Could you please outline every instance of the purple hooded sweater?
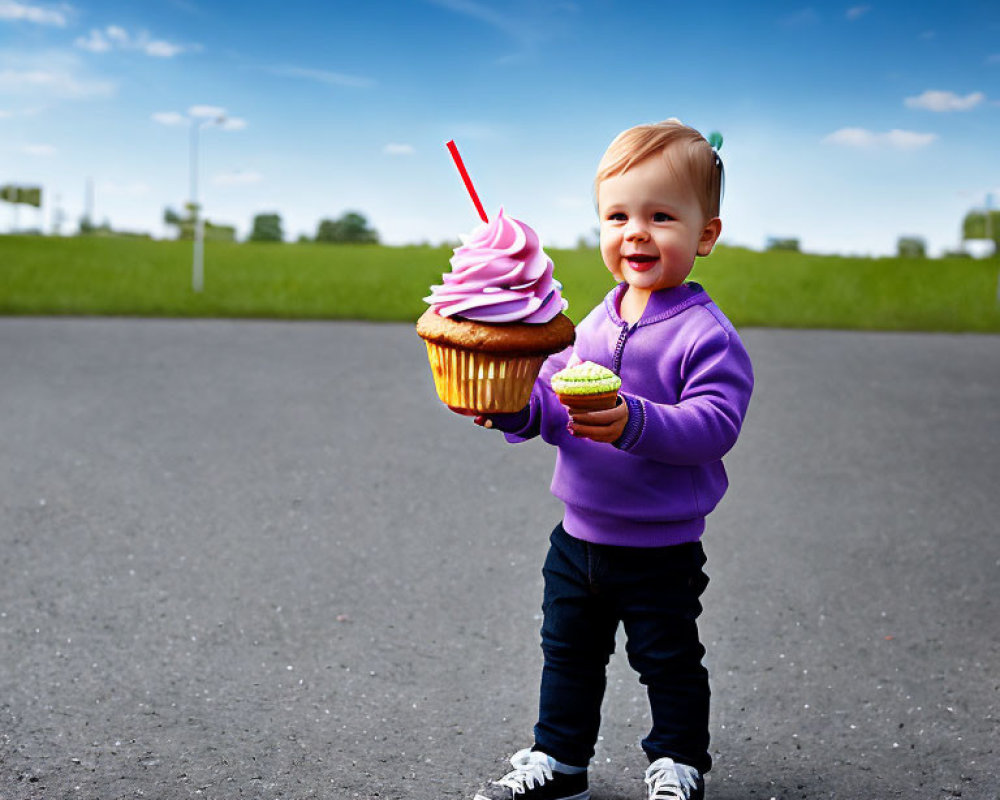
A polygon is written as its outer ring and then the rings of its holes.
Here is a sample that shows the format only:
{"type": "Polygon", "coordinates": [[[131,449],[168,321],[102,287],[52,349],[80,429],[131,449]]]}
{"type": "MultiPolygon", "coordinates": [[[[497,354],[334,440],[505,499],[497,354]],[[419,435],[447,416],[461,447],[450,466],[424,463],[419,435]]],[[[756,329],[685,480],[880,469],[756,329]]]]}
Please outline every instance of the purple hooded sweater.
{"type": "Polygon", "coordinates": [[[735,329],[699,284],[691,283],[653,293],[639,321],[631,325],[620,319],[619,301],[628,285],[621,283],[577,326],[575,345],[546,359],[525,411],[494,421],[512,443],[538,436],[559,448],[551,490],[565,504],[564,528],[571,536],[594,543],[641,547],[664,546],[699,540],[704,530],[706,515],[714,509],[729,485],[721,459],[736,444],[754,384],[750,359],[735,329]],[[623,435],[612,445],[575,437],[567,431],[568,414],[551,389],[549,380],[574,357],[601,364],[622,377],[620,394],[629,407],[629,420],[623,435]]]}

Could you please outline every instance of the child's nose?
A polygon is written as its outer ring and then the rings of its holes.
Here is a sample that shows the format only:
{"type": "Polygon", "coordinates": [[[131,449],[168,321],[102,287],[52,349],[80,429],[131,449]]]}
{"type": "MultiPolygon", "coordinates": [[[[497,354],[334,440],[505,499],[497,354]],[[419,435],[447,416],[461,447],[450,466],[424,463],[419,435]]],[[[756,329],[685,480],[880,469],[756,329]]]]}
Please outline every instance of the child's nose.
{"type": "Polygon", "coordinates": [[[638,222],[630,220],[625,233],[625,239],[628,241],[643,241],[649,238],[644,226],[638,222]]]}

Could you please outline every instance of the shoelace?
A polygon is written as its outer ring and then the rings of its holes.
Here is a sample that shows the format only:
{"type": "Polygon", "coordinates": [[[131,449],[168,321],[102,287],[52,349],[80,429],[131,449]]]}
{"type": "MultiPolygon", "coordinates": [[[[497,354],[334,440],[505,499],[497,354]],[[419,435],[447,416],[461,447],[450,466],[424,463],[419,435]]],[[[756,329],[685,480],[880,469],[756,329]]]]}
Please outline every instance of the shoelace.
{"type": "Polygon", "coordinates": [[[647,770],[644,779],[649,788],[648,800],[689,800],[692,791],[697,788],[697,772],[692,768],[685,765],[676,764],[672,759],[664,757],[653,762],[647,770]]]}
{"type": "Polygon", "coordinates": [[[524,794],[529,789],[533,788],[536,784],[540,786],[554,777],[546,753],[524,749],[514,754],[510,759],[513,770],[498,780],[493,782],[497,785],[512,789],[513,795],[524,794]]]}

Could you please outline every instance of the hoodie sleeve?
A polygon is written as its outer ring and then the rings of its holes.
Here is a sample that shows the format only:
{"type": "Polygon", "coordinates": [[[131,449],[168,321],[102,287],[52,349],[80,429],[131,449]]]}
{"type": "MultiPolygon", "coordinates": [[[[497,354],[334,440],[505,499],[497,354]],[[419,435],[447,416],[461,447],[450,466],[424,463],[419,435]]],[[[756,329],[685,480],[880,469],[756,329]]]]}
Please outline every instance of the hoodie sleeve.
{"type": "Polygon", "coordinates": [[[622,396],[629,408],[629,420],[622,436],[614,444],[619,449],[651,460],[674,465],[702,465],[720,460],[735,444],[747,410],[753,386],[753,373],[749,357],[736,331],[715,324],[690,348],[681,366],[682,386],[677,404],[655,403],[645,398],[623,392],[622,396]]]}
{"type": "Polygon", "coordinates": [[[554,443],[554,425],[565,427],[568,417],[565,407],[559,402],[550,385],[551,376],[566,366],[574,356],[574,347],[570,346],[546,359],[534,384],[528,406],[507,424],[498,427],[503,430],[508,441],[514,443],[522,442],[540,435],[548,443],[554,443]],[[514,430],[512,423],[520,426],[514,430]]]}

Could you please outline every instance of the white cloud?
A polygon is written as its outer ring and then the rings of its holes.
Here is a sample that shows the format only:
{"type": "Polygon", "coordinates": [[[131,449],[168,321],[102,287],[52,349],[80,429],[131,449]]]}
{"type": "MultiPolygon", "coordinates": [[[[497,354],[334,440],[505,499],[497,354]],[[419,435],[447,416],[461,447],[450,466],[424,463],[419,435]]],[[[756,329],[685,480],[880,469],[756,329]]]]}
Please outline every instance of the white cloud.
{"type": "Polygon", "coordinates": [[[21,147],[21,152],[27,155],[39,157],[50,157],[56,155],[57,150],[54,146],[45,144],[29,144],[21,147]]]}
{"type": "Polygon", "coordinates": [[[400,156],[404,156],[413,155],[415,152],[414,146],[403,143],[388,143],[383,149],[383,153],[387,155],[400,156]]]}
{"type": "Polygon", "coordinates": [[[188,122],[188,118],[178,112],[169,111],[171,112],[156,112],[151,115],[151,118],[158,123],[169,126],[174,126],[183,125],[188,122]]]}
{"type": "Polygon", "coordinates": [[[193,117],[209,119],[216,119],[225,115],[225,108],[207,105],[194,105],[188,108],[188,114],[193,117]]]}
{"type": "Polygon", "coordinates": [[[151,115],[151,119],[157,123],[169,126],[178,126],[187,125],[194,119],[201,119],[206,124],[213,123],[224,130],[244,130],[247,126],[246,120],[238,117],[228,117],[224,108],[220,107],[204,105],[197,105],[189,107],[187,115],[172,111],[166,111],[156,112],[151,115]]]}
{"type": "Polygon", "coordinates": [[[251,170],[228,173],[218,174],[213,177],[211,181],[212,185],[223,187],[238,187],[258,184],[263,180],[263,176],[259,173],[251,170]]]}
{"type": "Polygon", "coordinates": [[[871,11],[871,6],[867,5],[859,5],[848,8],[846,12],[846,18],[850,21],[855,21],[871,11]]]}
{"type": "MultiPolygon", "coordinates": [[[[490,4],[471,0],[427,0],[432,4],[482,22],[514,40],[519,49],[496,60],[496,64],[507,64],[520,62],[535,54],[538,48],[545,38],[546,32],[552,27],[551,23],[512,14],[508,8],[498,10],[490,4]]],[[[556,5],[556,13],[561,13],[564,9],[556,5]]]]}
{"type": "Polygon", "coordinates": [[[986,100],[983,92],[973,92],[963,97],[949,91],[933,90],[928,90],[917,96],[905,98],[904,102],[907,107],[937,112],[968,111],[986,100]]]}
{"type": "Polygon", "coordinates": [[[872,146],[876,143],[878,135],[873,132],[866,129],[858,128],[843,128],[825,136],[822,143],[856,147],[867,147],[872,146]]]}
{"type": "Polygon", "coordinates": [[[520,24],[508,14],[494,9],[487,5],[466,0],[430,0],[433,4],[481,21],[516,38],[522,38],[526,33],[520,24]]]}
{"type": "Polygon", "coordinates": [[[100,31],[95,29],[91,31],[86,37],[78,37],[75,41],[76,46],[89,52],[98,53],[108,52],[111,48],[111,44],[103,35],[100,31]]]}
{"type": "Polygon", "coordinates": [[[186,47],[161,40],[152,40],[142,44],[141,48],[146,54],[152,57],[167,58],[171,58],[185,51],[186,47]]]}
{"type": "Polygon", "coordinates": [[[159,39],[153,39],[147,31],[141,31],[133,37],[126,29],[116,25],[110,25],[103,29],[92,29],[87,36],[78,37],[75,41],[76,46],[93,53],[106,53],[113,49],[142,52],[149,56],[159,58],[171,58],[181,53],[199,50],[198,45],[182,45],[159,39]]]}
{"type": "Polygon", "coordinates": [[[896,129],[885,132],[876,132],[861,128],[842,128],[824,137],[822,143],[855,148],[866,149],[885,147],[893,149],[906,150],[918,149],[929,145],[938,138],[936,134],[915,132],[896,129]]]}
{"type": "Polygon", "coordinates": [[[318,82],[333,86],[353,88],[370,88],[377,83],[371,78],[324,70],[291,66],[270,67],[267,71],[275,75],[283,77],[301,78],[318,82]]]}
{"type": "Polygon", "coordinates": [[[882,135],[884,142],[889,146],[896,149],[918,149],[930,145],[938,138],[937,134],[915,132],[897,129],[894,129],[882,135]]]}
{"type": "Polygon", "coordinates": [[[25,21],[43,25],[49,25],[59,27],[65,27],[67,23],[67,12],[71,8],[64,4],[57,8],[53,8],[16,2],[16,0],[0,0],[0,20],[25,21]]]}
{"type": "Polygon", "coordinates": [[[0,68],[0,93],[37,95],[44,94],[67,99],[82,99],[114,95],[117,87],[113,82],[105,80],[82,78],[60,68],[20,69],[0,68]]]}

